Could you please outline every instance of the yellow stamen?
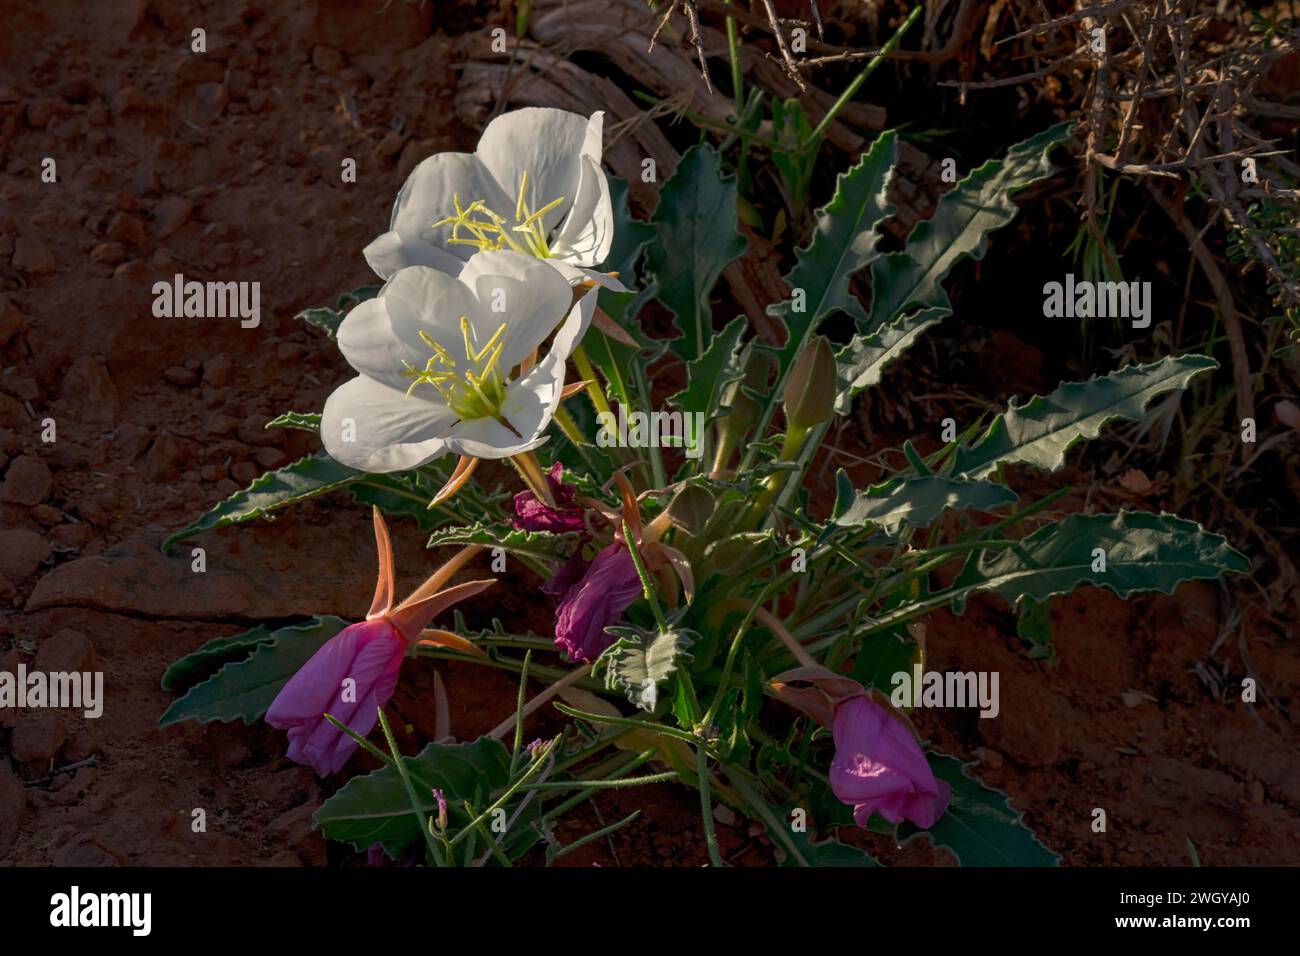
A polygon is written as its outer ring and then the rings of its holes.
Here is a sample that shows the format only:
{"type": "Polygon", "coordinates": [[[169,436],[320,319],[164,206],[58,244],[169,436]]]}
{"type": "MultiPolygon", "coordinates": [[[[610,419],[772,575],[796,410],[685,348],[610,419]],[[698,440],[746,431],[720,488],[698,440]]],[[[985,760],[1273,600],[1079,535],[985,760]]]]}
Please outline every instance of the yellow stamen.
{"type": "Polygon", "coordinates": [[[564,197],[554,200],[535,211],[531,211],[527,195],[528,175],[526,170],[522,172],[514,210],[513,222],[489,208],[481,198],[464,207],[458,194],[452,194],[455,213],[433,223],[434,228],[450,227],[451,235],[446,241],[450,244],[468,245],[483,251],[497,251],[505,248],[539,258],[550,258],[549,238],[543,220],[546,214],[565,203],[564,197]]]}

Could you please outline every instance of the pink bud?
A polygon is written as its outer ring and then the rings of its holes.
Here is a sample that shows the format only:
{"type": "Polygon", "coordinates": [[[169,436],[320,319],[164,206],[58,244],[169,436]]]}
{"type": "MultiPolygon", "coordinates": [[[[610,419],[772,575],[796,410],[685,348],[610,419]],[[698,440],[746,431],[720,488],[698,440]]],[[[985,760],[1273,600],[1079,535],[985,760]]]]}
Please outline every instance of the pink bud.
{"type": "Polygon", "coordinates": [[[895,824],[907,818],[921,828],[930,828],[946,809],[949,798],[949,784],[935,778],[916,739],[905,724],[867,696],[857,696],[840,702],[835,710],[832,731],[836,749],[829,776],[832,791],[838,799],[854,807],[854,818],[864,827],[874,811],[895,824]]]}
{"type": "Polygon", "coordinates": [[[328,640],[284,686],[266,713],[266,723],[288,731],[290,759],[312,766],[321,777],[338,770],[346,763],[357,746],[354,740],[323,718],[326,711],[363,737],[371,731],[377,722],[377,711],[393,694],[406,648],[404,640],[386,617],[352,624],[328,640]]]}
{"type": "Polygon", "coordinates": [[[644,592],[630,551],[624,544],[615,541],[598,552],[579,581],[568,589],[557,608],[555,643],[567,651],[572,659],[591,663],[615,640],[604,629],[614,623],[644,592]]]}

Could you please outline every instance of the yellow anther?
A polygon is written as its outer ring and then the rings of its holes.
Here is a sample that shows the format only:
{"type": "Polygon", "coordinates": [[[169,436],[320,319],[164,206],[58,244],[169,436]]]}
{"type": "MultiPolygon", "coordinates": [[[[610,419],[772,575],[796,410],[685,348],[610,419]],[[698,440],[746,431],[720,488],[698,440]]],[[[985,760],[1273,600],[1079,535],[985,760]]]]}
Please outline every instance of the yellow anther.
{"type": "Polygon", "coordinates": [[[448,216],[433,223],[433,227],[451,227],[451,235],[446,241],[451,244],[470,245],[482,251],[496,251],[506,248],[539,258],[549,258],[550,252],[543,217],[549,212],[564,203],[564,198],[557,199],[534,212],[530,210],[527,196],[528,174],[526,170],[522,172],[514,212],[513,223],[487,206],[484,200],[478,199],[463,207],[458,194],[453,194],[454,215],[448,216]],[[473,237],[468,239],[462,231],[473,237]]]}

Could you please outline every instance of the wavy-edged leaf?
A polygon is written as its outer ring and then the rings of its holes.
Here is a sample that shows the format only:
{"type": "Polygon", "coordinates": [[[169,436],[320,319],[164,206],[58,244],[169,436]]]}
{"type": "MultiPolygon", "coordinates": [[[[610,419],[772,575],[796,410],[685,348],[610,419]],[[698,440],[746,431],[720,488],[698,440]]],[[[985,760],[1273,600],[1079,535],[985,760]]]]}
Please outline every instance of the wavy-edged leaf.
{"type": "Polygon", "coordinates": [[[985,786],[966,772],[969,767],[954,757],[927,753],[927,760],[936,777],[947,782],[951,790],[950,802],[946,811],[930,829],[922,830],[906,822],[899,827],[898,838],[901,843],[917,836],[926,836],[934,845],[952,850],[962,866],[986,867],[1005,866],[1028,867],[1053,867],[1059,865],[1061,857],[1043,845],[1025,824],[1021,814],[1012,808],[1006,795],[985,786]]]}
{"type": "Polygon", "coordinates": [[[947,309],[934,308],[899,318],[871,335],[856,335],[836,355],[838,380],[835,411],[843,416],[851,411],[853,398],[864,389],[878,384],[886,366],[908,349],[922,332],[937,324],[950,313],[947,309]]]}
{"type": "Polygon", "coordinates": [[[364,474],[337,462],[321,449],[310,456],[298,460],[284,467],[264,474],[253,481],[247,488],[235,493],[188,525],[166,538],[162,545],[163,554],[167,554],[175,543],[206,531],[258,518],[274,510],[315,495],[346,486],[363,478],[364,474]]]}
{"type": "Polygon", "coordinates": [[[301,413],[289,411],[266,423],[265,428],[291,428],[319,433],[321,418],[321,413],[301,413]]]}
{"type": "Polygon", "coordinates": [[[475,511],[453,497],[438,509],[431,509],[427,506],[436,493],[437,487],[429,487],[410,473],[368,474],[349,486],[349,492],[358,503],[379,507],[387,516],[401,516],[413,519],[421,530],[430,530],[453,520],[464,520],[464,515],[475,511]]]}
{"type": "Polygon", "coordinates": [[[164,691],[170,691],[221,664],[246,658],[257,647],[274,641],[273,631],[263,624],[252,629],[233,636],[217,638],[207,642],[196,650],[173,662],[166,670],[161,680],[161,686],[164,691]]]}
{"type": "Polygon", "coordinates": [[[1041,603],[1088,583],[1108,588],[1123,598],[1140,591],[1158,591],[1168,594],[1182,581],[1220,577],[1227,573],[1247,573],[1250,569],[1249,560],[1231,547],[1223,537],[1204,530],[1198,523],[1171,515],[1140,512],[1123,512],[1109,515],[1074,514],[1039,529],[1010,548],[973,552],[952,585],[963,593],[954,608],[960,613],[965,595],[978,591],[994,591],[1013,605],[1024,597],[1041,603]],[[1104,570],[1093,570],[1102,564],[1093,551],[1099,548],[1105,550],[1104,570]]]}
{"type": "Polygon", "coordinates": [[[775,846],[781,850],[780,867],[872,868],[882,865],[862,849],[845,844],[832,834],[818,840],[819,835],[808,829],[807,809],[792,801],[772,808],[773,819],[764,821],[775,846]],[[803,819],[797,829],[794,825],[796,809],[803,811],[803,819]],[[773,821],[782,826],[782,833],[772,833],[773,821]]]}
{"type": "Polygon", "coordinates": [[[160,719],[160,727],[186,720],[229,722],[240,718],[246,725],[262,717],[283,686],[324,643],[348,625],[347,621],[331,616],[318,616],[308,623],[280,628],[271,633],[269,640],[256,644],[247,659],[228,662],[209,679],[193,687],[170,706],[160,719]]]}
{"type": "Polygon", "coordinates": [[[1064,383],[1047,396],[1036,396],[1023,406],[1011,403],[1006,412],[995,418],[981,437],[970,446],[956,449],[951,474],[979,478],[991,473],[999,463],[1026,463],[1052,472],[1064,465],[1067,449],[1078,440],[1095,438],[1106,424],[1117,419],[1142,420],[1148,402],[1166,392],[1183,389],[1196,374],[1219,367],[1213,359],[1198,355],[1167,357],[1148,365],[1132,366],[1082,382],[1064,383]]]}
{"type": "Polygon", "coordinates": [[[855,166],[838,176],[833,200],[816,212],[816,224],[808,246],[795,250],[796,264],[784,278],[791,287],[804,293],[803,310],[795,311],[793,300],[770,305],[767,311],[787,328],[787,340],[777,352],[779,364],[777,387],[804,344],[824,319],[838,311],[845,311],[860,321],[866,317],[862,306],[849,289],[850,278],[878,257],[877,247],[880,237],[878,226],[895,211],[886,196],[897,158],[897,136],[892,130],[879,135],[855,166]]]}
{"type": "Polygon", "coordinates": [[[899,673],[911,673],[913,662],[918,659],[918,649],[916,643],[901,638],[902,627],[869,635],[855,655],[851,677],[865,687],[878,689],[888,695],[896,688],[892,678],[899,673]]]}
{"type": "Polygon", "coordinates": [[[607,632],[616,636],[616,641],[598,658],[597,667],[605,667],[605,684],[608,689],[622,691],[631,703],[646,711],[653,711],[659,700],[659,686],[668,680],[676,671],[679,659],[690,660],[692,656],[685,651],[698,640],[699,635],[685,629],[672,629],[666,632],[651,633],[634,627],[608,627],[607,632]]]}
{"type": "MultiPolygon", "coordinates": [[[[395,858],[407,846],[419,839],[424,821],[416,816],[410,797],[395,766],[387,765],[376,771],[353,778],[322,805],[313,817],[327,838],[349,843],[361,852],[377,842],[383,845],[389,856],[395,858]]],[[[485,807],[484,797],[507,786],[511,755],[501,741],[483,736],[472,743],[450,744],[429,743],[418,755],[401,758],[412,777],[421,812],[435,816],[439,810],[432,789],[442,789],[453,825],[464,825],[468,822],[462,802],[472,800],[481,812],[485,807]]]]}
{"type": "Polygon", "coordinates": [[[325,307],[308,309],[299,313],[294,317],[322,329],[332,339],[336,339],[338,329],[349,310],[357,304],[377,296],[383,285],[376,284],[363,286],[339,296],[333,308],[325,307]]]}
{"type": "Polygon", "coordinates": [[[706,424],[718,415],[725,387],[743,377],[744,371],[740,358],[742,352],[741,339],[748,325],[745,316],[738,316],[715,336],[705,353],[687,364],[687,387],[667,399],[670,404],[686,413],[704,412],[706,424]]]}
{"type": "Polygon", "coordinates": [[[663,185],[652,221],[656,238],[646,247],[646,272],[656,280],[659,301],[674,313],[681,335],[670,343],[670,349],[687,362],[704,355],[714,335],[709,296],[724,268],[744,253],[747,243],[737,228],[737,188],[734,176],[723,176],[720,156],[710,145],[702,144],[691,147],[681,158],[671,178],[663,185]]]}
{"type": "Polygon", "coordinates": [[[559,534],[541,531],[528,531],[517,529],[511,525],[502,523],[489,525],[483,524],[445,528],[433,533],[426,544],[427,548],[447,546],[480,545],[486,547],[500,547],[511,553],[550,560],[566,560],[575,548],[576,533],[559,534]]]}
{"type": "Polygon", "coordinates": [[[1011,198],[1016,192],[1049,175],[1054,169],[1048,157],[1053,148],[1068,139],[1071,124],[1062,122],[1012,147],[1003,159],[989,159],[941,197],[932,218],[916,223],[903,250],[877,259],[872,266],[872,298],[870,314],[854,313],[859,319],[859,330],[867,334],[878,330],[901,315],[920,309],[937,308],[950,311],[952,306],[941,284],[952,267],[965,257],[982,258],[987,248],[987,234],[1009,223],[1019,210],[1011,198]]]}
{"type": "Polygon", "coordinates": [[[894,479],[857,492],[845,510],[833,519],[833,526],[855,528],[874,523],[890,534],[895,534],[905,524],[920,528],[928,525],[945,512],[952,509],[973,509],[986,510],[1014,503],[1019,497],[1006,486],[992,482],[932,475],[894,479]]]}

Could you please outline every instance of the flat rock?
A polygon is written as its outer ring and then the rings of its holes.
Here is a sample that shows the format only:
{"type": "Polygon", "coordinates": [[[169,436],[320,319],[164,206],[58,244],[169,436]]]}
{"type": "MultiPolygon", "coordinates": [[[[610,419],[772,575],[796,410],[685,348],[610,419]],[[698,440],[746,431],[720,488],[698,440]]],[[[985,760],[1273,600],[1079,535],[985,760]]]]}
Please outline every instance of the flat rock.
{"type": "Polygon", "coordinates": [[[89,638],[81,632],[64,628],[41,643],[38,649],[33,667],[37,670],[48,672],[78,672],[94,670],[96,659],[95,649],[89,638]]]}
{"type": "Polygon", "coordinates": [[[76,405],[78,418],[87,423],[109,425],[115,422],[120,412],[118,394],[106,365],[102,357],[83,356],[73,362],[62,383],[61,398],[76,405]]]}
{"type": "Polygon", "coordinates": [[[20,584],[34,573],[49,556],[51,549],[50,543],[40,535],[29,530],[19,529],[0,531],[0,574],[14,584],[20,584]]]}
{"type": "Polygon", "coordinates": [[[22,764],[45,764],[56,755],[66,736],[60,719],[55,713],[40,712],[23,715],[12,732],[11,739],[11,753],[14,760],[22,764]]]}
{"type": "Polygon", "coordinates": [[[172,195],[166,197],[160,201],[154,211],[154,224],[156,236],[160,239],[167,238],[183,227],[189,220],[193,211],[193,204],[185,197],[172,195]]]}
{"type": "Polygon", "coordinates": [[[51,490],[52,478],[48,467],[41,458],[30,455],[23,455],[15,459],[10,465],[0,486],[0,501],[32,507],[39,505],[47,498],[51,490]]]}
{"type": "MultiPolygon", "coordinates": [[[[178,544],[172,557],[161,555],[157,539],[130,538],[97,555],[83,556],[59,565],[41,577],[25,605],[28,610],[62,607],[82,607],[117,613],[132,613],[152,617],[187,620],[273,619],[308,613],[336,614],[350,618],[362,611],[373,586],[373,571],[366,560],[313,563],[310,575],[278,574],[268,570],[265,553],[246,540],[238,555],[215,552],[211,535],[201,544],[208,549],[205,572],[192,571],[191,549],[201,542],[178,544]]],[[[292,538],[279,545],[297,554],[311,548],[308,541],[292,538]]]]}
{"type": "Polygon", "coordinates": [[[15,269],[31,274],[45,274],[54,272],[57,265],[54,255],[43,241],[33,236],[20,236],[16,238],[12,262],[15,269]]]}

